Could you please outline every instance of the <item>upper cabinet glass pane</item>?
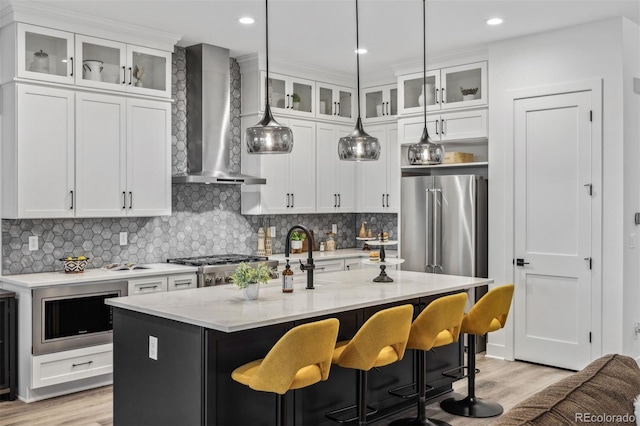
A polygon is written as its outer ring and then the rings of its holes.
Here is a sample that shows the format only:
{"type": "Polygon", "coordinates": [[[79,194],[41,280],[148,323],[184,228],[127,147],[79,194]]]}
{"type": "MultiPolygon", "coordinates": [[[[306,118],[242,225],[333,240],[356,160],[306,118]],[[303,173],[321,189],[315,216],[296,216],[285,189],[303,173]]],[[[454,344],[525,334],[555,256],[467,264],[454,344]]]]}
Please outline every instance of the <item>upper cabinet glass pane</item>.
{"type": "Polygon", "coordinates": [[[423,106],[425,101],[427,106],[434,105],[436,104],[436,77],[432,75],[426,77],[426,100],[425,97],[425,92],[423,89],[423,77],[406,80],[404,82],[404,108],[414,108],[419,106],[423,106]]]}
{"type": "Polygon", "coordinates": [[[286,87],[285,81],[281,79],[269,78],[269,102],[272,107],[280,108],[284,108],[286,107],[285,103],[286,87]]]}
{"type": "Polygon", "coordinates": [[[452,103],[478,99],[482,98],[482,91],[483,89],[481,83],[482,74],[480,68],[477,68],[460,71],[447,73],[445,77],[447,85],[447,90],[445,94],[445,99],[446,103],[452,103]]]}
{"type": "Polygon", "coordinates": [[[352,96],[351,92],[344,91],[340,90],[339,93],[339,100],[338,115],[342,117],[348,118],[352,118],[352,112],[351,108],[352,102],[352,96]]]}
{"type": "Polygon", "coordinates": [[[121,49],[107,46],[84,42],[82,45],[82,80],[100,81],[107,83],[120,85],[123,84],[124,74],[122,67],[125,65],[121,63],[122,54],[121,49]]]}
{"type": "Polygon", "coordinates": [[[389,99],[390,105],[389,104],[390,111],[390,115],[394,116],[398,114],[397,90],[397,89],[398,88],[392,88],[394,89],[390,89],[390,101],[389,99]]]}
{"type": "Polygon", "coordinates": [[[368,92],[365,96],[365,118],[373,118],[382,116],[383,106],[383,94],[381,90],[380,91],[368,92]]]}
{"type": "Polygon", "coordinates": [[[25,60],[24,69],[28,71],[64,77],[68,75],[69,68],[68,61],[72,53],[68,51],[68,39],[34,32],[25,31],[25,60]]]}
{"type": "Polygon", "coordinates": [[[324,87],[320,87],[319,92],[319,108],[318,113],[326,115],[333,115],[333,92],[331,89],[324,87]]]}
{"type": "Polygon", "coordinates": [[[167,71],[168,67],[167,60],[164,56],[160,56],[134,51],[132,57],[131,69],[132,85],[136,87],[143,87],[154,90],[163,91],[167,91],[167,71]]]}
{"type": "Polygon", "coordinates": [[[294,82],[293,85],[292,106],[294,110],[302,111],[307,112],[312,112],[313,92],[313,88],[311,85],[294,82]]]}

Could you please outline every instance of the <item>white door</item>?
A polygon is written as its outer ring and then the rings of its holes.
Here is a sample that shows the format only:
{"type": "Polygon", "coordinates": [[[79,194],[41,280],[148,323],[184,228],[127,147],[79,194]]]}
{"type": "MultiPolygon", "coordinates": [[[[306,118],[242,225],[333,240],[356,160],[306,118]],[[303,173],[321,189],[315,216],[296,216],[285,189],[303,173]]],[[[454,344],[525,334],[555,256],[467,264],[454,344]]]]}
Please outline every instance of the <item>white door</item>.
{"type": "Polygon", "coordinates": [[[591,361],[590,333],[592,320],[591,305],[591,242],[592,228],[590,187],[592,176],[591,166],[592,140],[590,116],[591,106],[591,91],[586,91],[515,100],[514,110],[515,257],[522,260],[523,266],[514,266],[516,290],[514,299],[515,331],[514,355],[517,359],[576,370],[581,369],[591,361]]]}
{"type": "Polygon", "coordinates": [[[171,107],[169,103],[143,100],[127,100],[127,194],[126,205],[127,215],[134,216],[158,216],[171,214],[171,142],[170,138],[171,114],[171,107]]]}

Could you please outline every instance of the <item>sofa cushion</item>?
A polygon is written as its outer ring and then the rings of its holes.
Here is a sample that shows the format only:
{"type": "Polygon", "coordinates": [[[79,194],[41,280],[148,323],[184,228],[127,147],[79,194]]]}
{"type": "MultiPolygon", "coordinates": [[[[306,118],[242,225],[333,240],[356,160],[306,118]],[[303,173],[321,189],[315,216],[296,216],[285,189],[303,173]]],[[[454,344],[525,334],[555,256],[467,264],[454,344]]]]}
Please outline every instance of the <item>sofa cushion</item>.
{"type": "Polygon", "coordinates": [[[612,353],[594,361],[582,370],[555,383],[514,406],[511,410],[496,420],[493,425],[497,426],[516,425],[553,425],[582,423],[601,424],[634,424],[635,420],[633,416],[634,410],[633,401],[640,392],[640,369],[632,358],[612,353]]]}

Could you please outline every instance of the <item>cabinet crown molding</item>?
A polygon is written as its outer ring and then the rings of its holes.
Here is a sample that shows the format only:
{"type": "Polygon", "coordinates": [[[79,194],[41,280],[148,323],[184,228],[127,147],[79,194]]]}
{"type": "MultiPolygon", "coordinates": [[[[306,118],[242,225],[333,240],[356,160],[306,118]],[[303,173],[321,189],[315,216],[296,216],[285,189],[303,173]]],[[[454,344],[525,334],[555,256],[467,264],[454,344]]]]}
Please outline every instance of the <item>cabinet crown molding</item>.
{"type": "Polygon", "coordinates": [[[114,35],[118,35],[116,41],[145,46],[166,51],[173,51],[173,47],[181,39],[182,35],[146,28],[76,12],[72,10],[56,7],[40,3],[37,7],[23,3],[18,4],[13,3],[0,11],[0,28],[4,27],[13,22],[21,22],[81,34],[110,39],[114,40],[114,35]]]}
{"type": "MultiPolygon", "coordinates": [[[[443,52],[439,52],[431,54],[427,54],[427,70],[439,69],[462,64],[484,61],[488,61],[488,47],[485,45],[478,45],[451,51],[443,52]]],[[[411,74],[423,71],[423,60],[422,56],[416,57],[391,66],[395,72],[396,76],[411,74]]]]}

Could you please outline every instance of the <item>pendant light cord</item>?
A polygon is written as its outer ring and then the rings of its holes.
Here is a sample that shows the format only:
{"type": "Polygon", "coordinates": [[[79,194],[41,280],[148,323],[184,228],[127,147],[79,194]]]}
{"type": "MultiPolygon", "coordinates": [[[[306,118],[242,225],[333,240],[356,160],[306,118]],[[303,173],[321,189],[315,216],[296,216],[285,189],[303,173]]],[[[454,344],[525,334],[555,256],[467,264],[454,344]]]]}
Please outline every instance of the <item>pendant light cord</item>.
{"type": "Polygon", "coordinates": [[[269,107],[269,48],[268,37],[269,33],[268,28],[268,0],[265,0],[265,25],[266,31],[265,29],[266,35],[265,39],[266,41],[266,65],[265,98],[265,105],[269,107]]]}
{"type": "Polygon", "coordinates": [[[358,111],[358,120],[361,116],[360,105],[360,84],[359,61],[359,54],[360,56],[359,47],[359,31],[358,8],[358,0],[355,1],[356,5],[356,48],[357,70],[357,89],[358,111]]]}
{"type": "Polygon", "coordinates": [[[426,91],[426,0],[423,0],[423,94],[423,107],[424,121],[425,133],[427,130],[427,111],[426,98],[427,100],[426,91]]]}

